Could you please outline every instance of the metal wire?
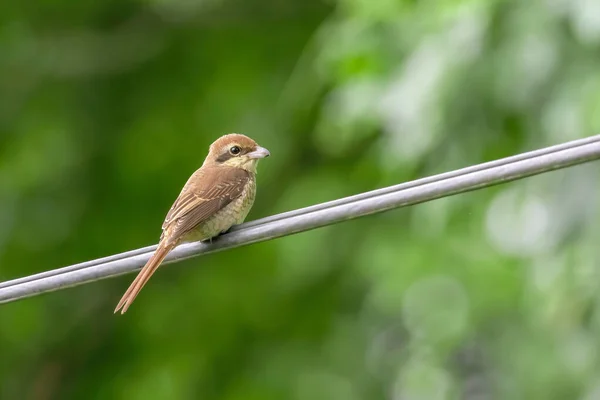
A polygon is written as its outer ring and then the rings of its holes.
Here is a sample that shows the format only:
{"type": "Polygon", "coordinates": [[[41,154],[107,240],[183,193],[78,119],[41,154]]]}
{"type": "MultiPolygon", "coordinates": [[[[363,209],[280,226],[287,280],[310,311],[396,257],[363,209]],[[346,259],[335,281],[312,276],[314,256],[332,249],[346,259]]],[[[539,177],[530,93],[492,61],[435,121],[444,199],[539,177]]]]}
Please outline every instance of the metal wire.
{"type": "MultiPolygon", "coordinates": [[[[600,159],[600,134],[586,138],[446,173],[380,189],[284,213],[243,224],[233,228],[232,232],[215,239],[210,243],[192,243],[179,246],[165,259],[166,264],[200,255],[276,238],[372,214],[494,185],[593,160],[600,159]]],[[[157,246],[149,246],[143,248],[33,275],[0,283],[0,304],[40,294],[132,272],[144,265],[157,246]]]]}
{"type": "MultiPolygon", "coordinates": [[[[375,197],[383,194],[438,181],[486,169],[499,166],[526,159],[591,144],[600,140],[598,135],[569,142],[485,163],[445,173],[371,191],[287,212],[249,222],[233,227],[231,231],[238,231],[262,224],[325,209],[359,200],[375,197]]],[[[48,271],[13,280],[0,283],[0,289],[6,287],[64,273],[130,257],[156,251],[156,244],[142,248],[98,259],[48,271]]]]}

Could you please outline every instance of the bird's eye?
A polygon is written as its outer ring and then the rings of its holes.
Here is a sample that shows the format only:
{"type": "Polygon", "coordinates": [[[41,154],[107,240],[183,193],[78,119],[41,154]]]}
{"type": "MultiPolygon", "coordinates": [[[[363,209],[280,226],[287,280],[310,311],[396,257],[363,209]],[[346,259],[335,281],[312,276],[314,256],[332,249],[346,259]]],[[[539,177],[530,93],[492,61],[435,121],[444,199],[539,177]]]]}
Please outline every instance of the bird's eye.
{"type": "Polygon", "coordinates": [[[241,152],[241,148],[238,146],[232,146],[229,151],[230,151],[231,154],[236,155],[240,153],[241,152]]]}

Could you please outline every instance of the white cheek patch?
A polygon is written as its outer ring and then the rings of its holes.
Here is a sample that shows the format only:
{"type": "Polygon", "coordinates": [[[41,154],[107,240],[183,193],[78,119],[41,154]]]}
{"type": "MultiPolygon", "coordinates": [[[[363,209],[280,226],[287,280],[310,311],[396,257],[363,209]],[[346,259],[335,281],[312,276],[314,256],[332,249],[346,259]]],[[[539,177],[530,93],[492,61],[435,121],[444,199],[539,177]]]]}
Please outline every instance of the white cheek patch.
{"type": "Polygon", "coordinates": [[[251,159],[244,156],[236,157],[230,159],[223,163],[225,165],[229,167],[241,168],[254,173],[256,172],[257,159],[251,159]]]}

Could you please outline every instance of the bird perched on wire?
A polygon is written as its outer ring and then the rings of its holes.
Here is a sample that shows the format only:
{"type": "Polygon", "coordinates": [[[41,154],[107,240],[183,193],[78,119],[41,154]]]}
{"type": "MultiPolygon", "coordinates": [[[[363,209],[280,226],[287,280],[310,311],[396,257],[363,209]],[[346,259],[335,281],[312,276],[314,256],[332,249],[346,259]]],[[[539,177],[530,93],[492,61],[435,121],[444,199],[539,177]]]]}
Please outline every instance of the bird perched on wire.
{"type": "Polygon", "coordinates": [[[247,136],[239,134],[228,134],[217,139],[210,147],[209,152],[202,166],[192,174],[168,213],[162,227],[163,231],[156,251],[141,270],[116,307],[115,312],[125,313],[143,287],[171,250],[181,243],[206,240],[227,231],[231,226],[242,223],[253,205],[256,192],[256,172],[258,161],[270,155],[269,151],[247,136]]]}

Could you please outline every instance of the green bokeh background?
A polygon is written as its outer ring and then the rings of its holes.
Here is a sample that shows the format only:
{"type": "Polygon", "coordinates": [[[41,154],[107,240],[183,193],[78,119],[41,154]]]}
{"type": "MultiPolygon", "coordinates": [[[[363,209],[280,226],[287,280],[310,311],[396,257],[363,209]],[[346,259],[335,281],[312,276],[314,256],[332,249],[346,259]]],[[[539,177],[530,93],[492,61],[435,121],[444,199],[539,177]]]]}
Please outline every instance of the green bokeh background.
{"type": "MultiPolygon", "coordinates": [[[[257,199],[249,220],[598,133],[600,129],[600,4],[590,0],[429,0],[163,0],[84,2],[38,0],[0,4],[0,280],[11,279],[156,243],[163,218],[187,177],[200,165],[212,140],[227,132],[247,133],[273,154],[260,164],[257,199]]],[[[448,399],[600,399],[600,197],[598,164],[590,164],[191,260],[160,269],[125,316],[112,315],[113,308],[133,278],[132,274],[0,306],[0,399],[436,400],[448,399]]]]}

